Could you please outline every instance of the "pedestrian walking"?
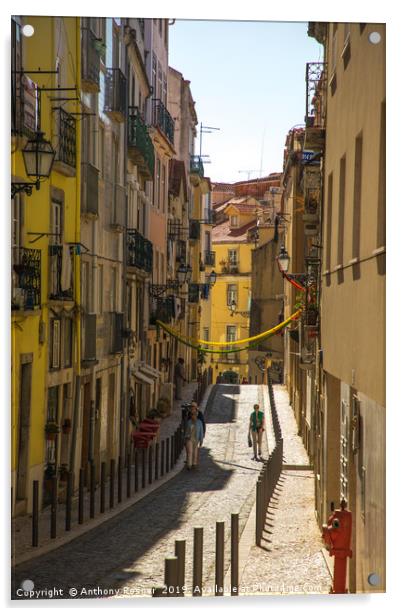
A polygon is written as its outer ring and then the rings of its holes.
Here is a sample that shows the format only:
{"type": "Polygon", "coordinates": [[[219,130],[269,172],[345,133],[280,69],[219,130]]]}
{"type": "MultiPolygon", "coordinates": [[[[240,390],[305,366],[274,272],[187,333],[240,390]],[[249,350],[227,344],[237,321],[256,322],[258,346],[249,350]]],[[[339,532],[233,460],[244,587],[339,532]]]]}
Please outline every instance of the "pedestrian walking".
{"type": "Polygon", "coordinates": [[[216,379],[216,384],[219,384],[223,382],[223,379],[222,372],[219,372],[219,373],[216,379]]]}
{"type": "Polygon", "coordinates": [[[175,400],[182,400],[182,391],[183,385],[186,380],[185,376],[184,359],[179,357],[175,366],[174,371],[175,396],[175,400]]]}
{"type": "Polygon", "coordinates": [[[264,412],[259,410],[259,405],[254,403],[254,410],[250,415],[249,430],[249,434],[251,433],[254,457],[252,458],[257,461],[261,455],[262,435],[265,429],[265,417],[264,412]],[[258,449],[258,455],[256,454],[258,449]]]}
{"type": "Polygon", "coordinates": [[[203,438],[205,438],[206,429],[206,425],[204,415],[199,409],[196,401],[192,401],[188,414],[188,419],[191,419],[191,412],[194,407],[197,411],[197,418],[201,421],[203,428],[203,438]]]}
{"type": "Polygon", "coordinates": [[[196,403],[191,409],[191,417],[187,421],[185,431],[185,444],[187,456],[186,465],[187,463],[187,469],[197,468],[199,459],[199,449],[202,445],[204,434],[202,420],[197,418],[198,411],[196,403]]]}

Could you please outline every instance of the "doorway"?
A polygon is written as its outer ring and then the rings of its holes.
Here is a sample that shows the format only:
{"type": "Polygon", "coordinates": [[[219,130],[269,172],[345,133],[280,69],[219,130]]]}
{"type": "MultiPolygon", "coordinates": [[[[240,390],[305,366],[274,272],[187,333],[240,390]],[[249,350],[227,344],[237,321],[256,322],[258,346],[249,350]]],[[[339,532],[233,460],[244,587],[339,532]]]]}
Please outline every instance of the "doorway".
{"type": "Polygon", "coordinates": [[[19,411],[18,416],[18,434],[17,457],[16,494],[17,501],[26,501],[27,497],[28,464],[29,456],[30,415],[31,409],[31,392],[32,370],[32,363],[24,363],[21,365],[20,382],[19,411]]]}

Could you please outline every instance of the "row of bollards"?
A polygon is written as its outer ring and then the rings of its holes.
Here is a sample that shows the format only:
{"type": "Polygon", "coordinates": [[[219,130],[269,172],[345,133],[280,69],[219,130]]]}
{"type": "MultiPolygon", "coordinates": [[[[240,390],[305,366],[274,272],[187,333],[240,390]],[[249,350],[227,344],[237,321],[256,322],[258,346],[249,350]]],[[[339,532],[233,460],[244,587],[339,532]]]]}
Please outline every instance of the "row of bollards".
{"type": "Polygon", "coordinates": [[[283,446],[283,441],[281,438],[276,444],[267,461],[265,461],[259,475],[256,485],[256,516],[255,535],[256,544],[260,547],[265,524],[266,513],[273,495],[282,470],[283,446]]]}
{"type": "MultiPolygon", "coordinates": [[[[165,558],[164,587],[153,588],[152,597],[184,597],[188,590],[185,584],[186,558],[186,540],[175,540],[175,556],[165,558]]],[[[191,595],[195,597],[203,596],[203,567],[204,545],[204,527],[194,527],[193,532],[192,577],[191,595]]],[[[215,581],[214,592],[215,596],[224,596],[224,586],[225,564],[224,560],[225,540],[225,525],[224,521],[217,521],[216,525],[215,538],[215,581]]],[[[230,592],[232,596],[237,596],[239,591],[239,514],[234,512],[231,516],[231,535],[230,568],[231,577],[230,592]]]]}
{"type": "Polygon", "coordinates": [[[266,513],[281,473],[283,460],[283,441],[281,429],[275,401],[271,374],[268,368],[267,373],[267,380],[274,434],[276,444],[267,461],[265,461],[257,479],[256,488],[256,510],[255,541],[257,546],[260,546],[265,525],[266,513]]]}
{"type": "MultiPolygon", "coordinates": [[[[124,492],[127,499],[131,498],[133,490],[132,479],[134,475],[134,494],[140,490],[145,488],[169,472],[175,465],[184,446],[184,434],[180,423],[173,435],[164,439],[159,443],[152,444],[147,448],[136,448],[133,453],[128,451],[125,462],[120,455],[117,461],[117,474],[116,470],[116,460],[110,459],[109,478],[109,511],[115,507],[116,485],[117,479],[117,503],[122,503],[124,492]],[[123,478],[124,465],[126,468],[126,483],[124,491],[123,478]]],[[[89,483],[87,469],[81,468],[79,472],[77,521],[80,526],[85,520],[85,490],[89,495],[89,518],[94,519],[98,510],[101,515],[106,511],[106,497],[107,471],[106,462],[101,462],[99,484],[96,480],[97,470],[95,463],[89,462],[89,483]],[[99,493],[99,502],[97,507],[97,493],[99,493]]],[[[32,491],[32,547],[39,547],[39,521],[40,517],[39,498],[39,481],[34,479],[32,491]]],[[[51,479],[50,518],[50,539],[57,538],[57,517],[59,488],[57,475],[51,479]]],[[[74,488],[74,476],[70,470],[67,474],[65,498],[65,531],[70,531],[72,526],[72,507],[74,488]]]]}

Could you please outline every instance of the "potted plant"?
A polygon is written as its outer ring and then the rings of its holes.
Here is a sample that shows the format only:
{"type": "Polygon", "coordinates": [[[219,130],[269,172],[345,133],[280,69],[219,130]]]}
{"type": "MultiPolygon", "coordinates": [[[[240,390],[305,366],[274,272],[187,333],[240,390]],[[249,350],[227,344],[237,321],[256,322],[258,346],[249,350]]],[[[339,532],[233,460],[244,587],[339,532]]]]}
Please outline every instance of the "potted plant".
{"type": "Polygon", "coordinates": [[[62,426],[62,430],[63,434],[69,434],[71,431],[71,419],[69,418],[65,418],[63,423],[62,426]]]}
{"type": "Polygon", "coordinates": [[[56,422],[51,420],[46,423],[45,427],[45,431],[47,440],[54,440],[56,439],[56,435],[58,434],[60,430],[59,426],[56,422]]]}
{"type": "Polygon", "coordinates": [[[318,308],[317,306],[313,304],[309,304],[306,309],[305,312],[305,321],[306,325],[316,325],[318,317],[318,308]]]}

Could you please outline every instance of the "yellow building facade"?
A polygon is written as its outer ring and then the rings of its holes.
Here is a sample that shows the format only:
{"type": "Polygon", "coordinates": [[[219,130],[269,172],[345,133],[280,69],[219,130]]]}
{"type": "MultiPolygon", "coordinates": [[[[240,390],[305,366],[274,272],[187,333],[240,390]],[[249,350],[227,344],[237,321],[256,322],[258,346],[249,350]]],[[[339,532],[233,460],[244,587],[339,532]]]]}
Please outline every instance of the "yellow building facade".
{"type": "MultiPolygon", "coordinates": [[[[212,341],[227,342],[248,338],[249,334],[251,293],[251,253],[255,245],[254,241],[248,231],[255,226],[260,203],[255,199],[248,197],[230,199],[223,211],[224,219],[214,226],[212,234],[212,246],[215,253],[217,279],[212,291],[211,326],[211,337],[212,341]]],[[[248,358],[248,350],[236,351],[229,353],[213,354],[214,382],[218,376],[222,376],[228,382],[240,382],[249,377],[248,358]]]]}
{"type": "Polygon", "coordinates": [[[12,129],[11,180],[17,191],[12,199],[12,470],[13,506],[15,514],[30,512],[32,505],[32,480],[38,480],[40,502],[46,501],[48,472],[63,461],[68,462],[69,431],[53,433],[52,426],[71,422],[72,402],[74,398],[74,367],[79,370],[80,315],[76,308],[79,304],[80,178],[80,107],[77,100],[80,76],[80,27],[78,18],[27,17],[12,19],[12,129]],[[37,132],[44,132],[44,139],[51,143],[55,156],[50,178],[41,180],[39,191],[34,187],[31,195],[17,189],[16,182],[33,182],[25,173],[22,151],[37,132]],[[34,36],[26,37],[21,33],[24,22],[33,26],[34,36]]]}

